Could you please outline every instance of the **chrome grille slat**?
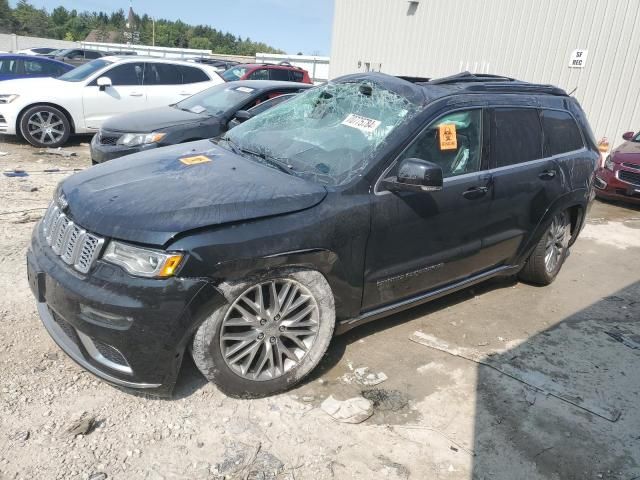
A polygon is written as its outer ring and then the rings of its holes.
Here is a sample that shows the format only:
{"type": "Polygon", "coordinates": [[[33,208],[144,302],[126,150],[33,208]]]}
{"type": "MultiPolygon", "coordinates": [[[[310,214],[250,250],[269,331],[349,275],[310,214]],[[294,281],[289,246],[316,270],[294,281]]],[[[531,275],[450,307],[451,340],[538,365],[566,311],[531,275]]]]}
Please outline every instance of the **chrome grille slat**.
{"type": "Polygon", "coordinates": [[[42,229],[47,243],[55,254],[61,257],[63,261],[81,273],[87,273],[96,261],[102,249],[105,239],[88,232],[68,218],[66,214],[62,213],[59,207],[53,203],[46,212],[42,222],[42,229]]]}

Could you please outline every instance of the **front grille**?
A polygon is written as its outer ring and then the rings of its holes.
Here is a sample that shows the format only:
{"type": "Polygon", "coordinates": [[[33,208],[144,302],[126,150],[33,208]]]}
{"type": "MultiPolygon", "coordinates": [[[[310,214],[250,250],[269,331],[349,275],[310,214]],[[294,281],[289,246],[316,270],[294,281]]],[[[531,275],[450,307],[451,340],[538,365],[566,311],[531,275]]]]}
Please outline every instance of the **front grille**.
{"type": "Polygon", "coordinates": [[[622,163],[623,166],[634,169],[640,170],[640,164],[637,164],[625,162],[626,163],[622,163]]]}
{"type": "Polygon", "coordinates": [[[123,366],[129,366],[128,362],[120,351],[114,347],[93,338],[92,337],[92,341],[97,351],[105,358],[111,362],[123,366]]]}
{"type": "Polygon", "coordinates": [[[102,145],[115,145],[120,137],[118,136],[113,136],[100,134],[99,138],[101,146],[102,145]]]}
{"type": "Polygon", "coordinates": [[[72,326],[56,313],[51,310],[49,310],[54,320],[60,327],[68,338],[77,345],[79,345],[80,341],[76,331],[74,327],[72,326]]]}
{"type": "Polygon", "coordinates": [[[56,255],[60,256],[63,261],[81,273],[87,273],[98,257],[104,243],[104,239],[86,231],[68,218],[54,202],[49,207],[44,217],[42,224],[43,231],[46,241],[56,255]]]}
{"type": "Polygon", "coordinates": [[[622,181],[636,185],[640,186],[640,173],[632,172],[623,170],[619,170],[618,174],[618,178],[622,181]]]}

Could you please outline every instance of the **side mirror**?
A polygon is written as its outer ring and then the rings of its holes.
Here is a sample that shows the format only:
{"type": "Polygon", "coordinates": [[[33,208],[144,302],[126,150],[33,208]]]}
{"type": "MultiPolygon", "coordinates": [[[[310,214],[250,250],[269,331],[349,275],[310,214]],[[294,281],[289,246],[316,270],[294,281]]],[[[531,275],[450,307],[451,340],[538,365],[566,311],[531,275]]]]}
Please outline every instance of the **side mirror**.
{"type": "Polygon", "coordinates": [[[398,173],[397,177],[391,177],[384,179],[382,183],[384,187],[391,191],[401,191],[430,192],[442,190],[443,184],[443,173],[441,167],[431,162],[415,158],[409,158],[402,161],[398,168],[398,173]]]}
{"type": "Polygon", "coordinates": [[[99,77],[97,80],[97,84],[99,87],[100,91],[104,91],[107,87],[111,87],[112,86],[112,82],[110,78],[108,77],[99,77]]]}
{"type": "Polygon", "coordinates": [[[253,115],[249,112],[245,110],[238,110],[235,115],[235,119],[240,123],[242,123],[247,120],[253,117],[253,115]]]}
{"type": "Polygon", "coordinates": [[[625,141],[630,141],[634,138],[635,134],[635,132],[631,131],[624,133],[622,137],[625,141]]]}

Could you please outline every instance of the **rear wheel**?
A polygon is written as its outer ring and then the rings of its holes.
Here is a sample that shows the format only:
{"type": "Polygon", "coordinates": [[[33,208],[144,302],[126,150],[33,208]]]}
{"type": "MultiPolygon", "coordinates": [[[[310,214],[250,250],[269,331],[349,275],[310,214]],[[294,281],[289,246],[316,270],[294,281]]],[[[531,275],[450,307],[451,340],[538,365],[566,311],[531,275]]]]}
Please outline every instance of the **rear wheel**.
{"type": "Polygon", "coordinates": [[[70,123],[65,113],[54,107],[46,105],[37,105],[28,109],[22,116],[20,122],[20,133],[29,143],[37,147],[46,147],[53,148],[61,146],[65,144],[70,136],[71,130],[70,123]]]}
{"type": "Polygon", "coordinates": [[[523,268],[519,274],[519,278],[523,281],[540,285],[548,285],[554,281],[562,266],[568,254],[568,247],[571,236],[571,224],[568,212],[564,211],[555,215],[552,221],[546,232],[540,240],[523,268]]]}
{"type": "Polygon", "coordinates": [[[227,394],[240,397],[256,397],[274,394],[291,388],[316,367],[325,353],[332,337],[335,323],[334,301],[329,285],[320,273],[313,271],[290,271],[248,280],[221,287],[230,303],[219,308],[200,326],[193,340],[192,355],[197,366],[205,376],[227,394]]]}

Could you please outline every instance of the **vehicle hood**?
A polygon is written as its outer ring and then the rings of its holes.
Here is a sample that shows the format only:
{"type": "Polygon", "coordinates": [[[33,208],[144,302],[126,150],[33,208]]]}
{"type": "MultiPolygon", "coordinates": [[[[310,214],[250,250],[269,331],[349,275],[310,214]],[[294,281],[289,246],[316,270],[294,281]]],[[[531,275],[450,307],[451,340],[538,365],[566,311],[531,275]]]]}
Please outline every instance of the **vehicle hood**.
{"type": "Polygon", "coordinates": [[[613,159],[623,161],[636,160],[640,162],[640,142],[635,142],[627,141],[615,149],[612,156],[613,159]]]}
{"type": "Polygon", "coordinates": [[[67,82],[49,77],[37,77],[35,78],[25,78],[6,80],[3,82],[0,88],[0,93],[15,94],[19,94],[23,92],[33,92],[37,93],[48,92],[57,92],[63,88],[69,88],[70,85],[79,85],[74,82],[67,82]]]}
{"type": "Polygon", "coordinates": [[[102,129],[110,131],[120,132],[143,133],[158,131],[175,126],[202,122],[208,120],[209,116],[195,113],[168,106],[158,108],[133,112],[109,118],[102,124],[102,129]]]}
{"type": "Polygon", "coordinates": [[[73,220],[84,228],[102,236],[151,245],[164,245],[176,235],[189,230],[283,214],[310,208],[325,199],[326,191],[321,185],[287,174],[253,160],[236,155],[205,140],[142,152],[119,158],[87,169],[66,179],[62,184],[57,196],[64,195],[68,203],[67,212],[73,220]],[[187,165],[180,160],[202,155],[209,161],[187,165]]]}

